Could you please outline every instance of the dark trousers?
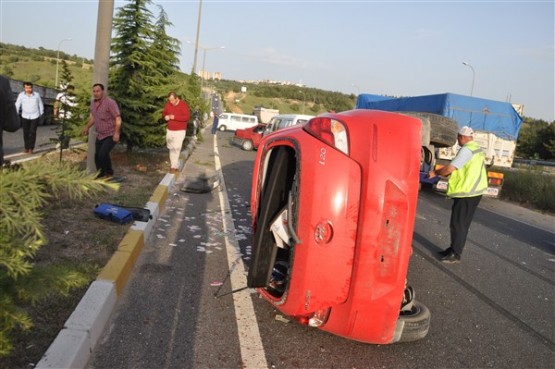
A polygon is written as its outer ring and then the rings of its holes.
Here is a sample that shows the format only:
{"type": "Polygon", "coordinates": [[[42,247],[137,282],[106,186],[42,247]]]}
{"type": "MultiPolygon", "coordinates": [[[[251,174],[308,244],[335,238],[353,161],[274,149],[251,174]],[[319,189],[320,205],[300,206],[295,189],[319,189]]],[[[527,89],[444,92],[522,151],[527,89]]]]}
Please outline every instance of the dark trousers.
{"type": "Polygon", "coordinates": [[[482,197],[480,194],[480,196],[461,198],[454,198],[453,202],[450,222],[451,242],[451,247],[457,255],[461,256],[466,242],[468,232],[476,209],[482,197]]]}
{"type": "Polygon", "coordinates": [[[38,123],[40,118],[32,119],[21,118],[21,121],[23,130],[24,146],[25,150],[33,150],[35,147],[36,139],[36,135],[38,123]]]}
{"type": "Polygon", "coordinates": [[[97,170],[99,170],[98,178],[108,176],[112,176],[113,172],[110,154],[115,145],[112,135],[101,140],[96,139],[95,146],[95,163],[97,170]]]}

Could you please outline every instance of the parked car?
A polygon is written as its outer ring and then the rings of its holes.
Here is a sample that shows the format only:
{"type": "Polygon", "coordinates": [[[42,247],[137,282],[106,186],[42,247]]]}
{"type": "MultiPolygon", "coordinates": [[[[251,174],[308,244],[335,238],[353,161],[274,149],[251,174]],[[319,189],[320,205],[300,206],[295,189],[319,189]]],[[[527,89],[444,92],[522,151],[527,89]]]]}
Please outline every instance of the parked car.
{"type": "Polygon", "coordinates": [[[223,113],[219,115],[218,130],[223,131],[234,131],[238,129],[244,129],[252,127],[258,125],[258,120],[256,116],[252,115],[239,114],[231,113],[223,113]]]}
{"type": "Polygon", "coordinates": [[[233,143],[238,145],[243,148],[243,150],[249,151],[255,149],[257,149],[262,138],[267,125],[265,124],[260,124],[250,128],[236,130],[234,136],[232,140],[233,143]]]}
{"type": "Polygon", "coordinates": [[[305,123],[315,116],[310,115],[288,114],[284,114],[282,115],[277,115],[272,118],[267,125],[260,125],[256,127],[253,127],[242,130],[236,130],[235,134],[233,138],[233,143],[237,144],[247,151],[258,148],[258,146],[263,136],[275,131],[292,126],[305,123]],[[260,128],[264,127],[264,129],[260,128]]]}
{"type": "Polygon", "coordinates": [[[315,116],[310,115],[298,114],[283,114],[272,117],[266,128],[264,135],[278,130],[296,125],[303,124],[309,121],[309,120],[315,116]]]}
{"type": "Polygon", "coordinates": [[[321,115],[304,124],[263,136],[254,165],[251,199],[253,226],[253,249],[247,280],[248,286],[256,289],[260,295],[282,313],[301,323],[350,339],[377,344],[413,341],[427,336],[430,320],[430,311],[414,298],[414,291],[406,282],[418,195],[421,121],[417,118],[390,112],[366,110],[354,110],[341,113],[321,115]]]}

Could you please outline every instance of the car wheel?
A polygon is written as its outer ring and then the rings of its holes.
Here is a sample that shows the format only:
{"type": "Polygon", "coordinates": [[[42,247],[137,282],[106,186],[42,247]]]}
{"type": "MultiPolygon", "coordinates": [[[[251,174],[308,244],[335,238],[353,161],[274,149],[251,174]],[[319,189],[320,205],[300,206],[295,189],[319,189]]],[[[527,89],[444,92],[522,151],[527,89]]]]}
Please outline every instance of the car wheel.
{"type": "Polygon", "coordinates": [[[248,140],[245,140],[242,145],[243,150],[248,151],[252,150],[253,149],[253,145],[252,141],[248,140]]]}
{"type": "Polygon", "coordinates": [[[220,129],[218,130],[222,132],[226,131],[227,127],[224,125],[221,126],[217,129],[220,129]]]}
{"type": "Polygon", "coordinates": [[[428,308],[418,301],[414,301],[410,311],[402,311],[399,317],[399,321],[397,325],[402,327],[402,331],[400,337],[397,342],[412,342],[423,338],[427,335],[430,326],[431,314],[428,308]]]}

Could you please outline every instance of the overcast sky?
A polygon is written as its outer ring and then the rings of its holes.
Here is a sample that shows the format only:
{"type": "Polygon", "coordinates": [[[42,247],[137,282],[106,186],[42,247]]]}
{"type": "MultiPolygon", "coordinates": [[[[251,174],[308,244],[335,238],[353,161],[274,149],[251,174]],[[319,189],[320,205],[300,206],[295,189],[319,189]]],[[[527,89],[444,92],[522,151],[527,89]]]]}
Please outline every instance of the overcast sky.
{"type": "MultiPolygon", "coordinates": [[[[205,48],[222,48],[198,53],[197,70],[206,64],[206,70],[221,72],[224,79],[241,80],[275,80],[299,82],[306,86],[347,93],[368,93],[401,96],[427,95],[447,92],[470,95],[474,76],[473,96],[524,104],[524,116],[551,121],[555,121],[555,60],[554,55],[555,9],[553,0],[533,1],[315,1],[259,1],[203,0],[199,44],[205,48]],[[473,67],[463,65],[463,61],[473,67]]],[[[93,59],[98,1],[0,0],[0,41],[35,48],[41,46],[55,51],[63,38],[73,38],[60,44],[62,51],[93,59]]],[[[198,0],[153,1],[166,10],[173,25],[168,32],[182,42],[181,69],[188,74],[192,69],[199,5],[198,0]]],[[[115,11],[126,3],[116,0],[115,11]]]]}

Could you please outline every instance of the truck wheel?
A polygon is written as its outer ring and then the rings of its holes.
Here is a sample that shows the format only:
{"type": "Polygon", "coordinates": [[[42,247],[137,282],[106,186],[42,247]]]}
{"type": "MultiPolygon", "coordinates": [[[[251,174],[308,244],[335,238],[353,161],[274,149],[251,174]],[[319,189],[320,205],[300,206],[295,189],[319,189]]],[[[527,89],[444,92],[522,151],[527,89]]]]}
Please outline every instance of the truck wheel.
{"type": "Polygon", "coordinates": [[[253,149],[253,145],[252,141],[248,140],[245,140],[242,145],[243,150],[248,151],[252,150],[253,149]]]}
{"type": "Polygon", "coordinates": [[[221,126],[217,129],[220,129],[218,130],[222,132],[226,131],[227,127],[224,125],[221,126]]]}
{"type": "Polygon", "coordinates": [[[424,112],[410,112],[411,115],[428,119],[430,123],[430,144],[433,144],[437,147],[452,147],[457,141],[458,125],[456,121],[450,118],[436,114],[424,112]]]}
{"type": "Polygon", "coordinates": [[[428,308],[421,303],[415,300],[412,309],[409,311],[402,311],[398,319],[404,323],[400,338],[397,342],[412,342],[423,338],[427,335],[430,326],[431,314],[428,308]]]}

